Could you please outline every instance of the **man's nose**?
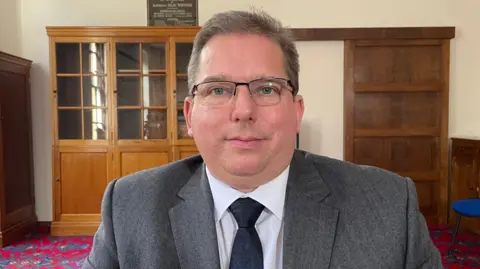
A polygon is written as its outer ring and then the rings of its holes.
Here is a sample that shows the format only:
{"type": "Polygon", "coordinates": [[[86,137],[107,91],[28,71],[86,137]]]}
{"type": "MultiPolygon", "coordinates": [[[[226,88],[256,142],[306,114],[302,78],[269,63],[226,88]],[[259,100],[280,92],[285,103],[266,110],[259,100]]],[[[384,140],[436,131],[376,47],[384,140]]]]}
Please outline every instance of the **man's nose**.
{"type": "Polygon", "coordinates": [[[255,120],[254,114],[256,105],[250,94],[249,87],[242,85],[237,87],[234,98],[233,103],[233,107],[232,116],[234,121],[247,120],[255,120]]]}

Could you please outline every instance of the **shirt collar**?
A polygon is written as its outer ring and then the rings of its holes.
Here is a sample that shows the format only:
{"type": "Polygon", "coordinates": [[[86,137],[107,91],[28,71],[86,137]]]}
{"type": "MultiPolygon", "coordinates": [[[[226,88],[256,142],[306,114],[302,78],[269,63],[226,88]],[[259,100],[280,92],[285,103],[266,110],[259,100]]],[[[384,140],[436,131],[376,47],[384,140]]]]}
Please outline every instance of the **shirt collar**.
{"type": "Polygon", "coordinates": [[[228,208],[236,199],[243,197],[249,197],[255,200],[265,206],[265,208],[272,212],[279,220],[283,220],[285,196],[290,166],[288,166],[279,176],[249,193],[243,193],[231,187],[211,174],[207,166],[206,168],[206,172],[213,198],[215,207],[215,220],[217,223],[221,219],[228,208]]]}

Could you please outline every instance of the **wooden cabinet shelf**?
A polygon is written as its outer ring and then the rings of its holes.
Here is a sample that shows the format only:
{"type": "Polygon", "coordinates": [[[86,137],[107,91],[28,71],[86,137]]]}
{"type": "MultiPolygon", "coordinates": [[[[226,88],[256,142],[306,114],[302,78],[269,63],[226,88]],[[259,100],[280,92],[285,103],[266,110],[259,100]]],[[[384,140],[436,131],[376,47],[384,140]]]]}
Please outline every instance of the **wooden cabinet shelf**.
{"type": "Polygon", "coordinates": [[[53,120],[53,134],[54,170],[53,183],[54,219],[52,225],[52,235],[92,235],[99,223],[101,199],[106,186],[112,180],[137,171],[169,163],[198,153],[193,140],[188,136],[183,113],[183,100],[188,95],[187,68],[195,36],[199,27],[47,27],[50,44],[50,66],[53,120]]]}

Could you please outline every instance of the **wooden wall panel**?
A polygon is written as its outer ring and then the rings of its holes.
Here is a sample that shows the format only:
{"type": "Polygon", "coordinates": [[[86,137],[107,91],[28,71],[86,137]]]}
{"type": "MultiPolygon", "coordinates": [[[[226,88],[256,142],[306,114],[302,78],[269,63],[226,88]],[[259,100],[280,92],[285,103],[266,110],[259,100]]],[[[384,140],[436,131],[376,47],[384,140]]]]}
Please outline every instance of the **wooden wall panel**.
{"type": "Polygon", "coordinates": [[[347,161],[380,167],[414,179],[419,197],[420,209],[430,223],[444,223],[446,219],[447,203],[448,148],[447,139],[448,109],[449,45],[448,41],[435,39],[393,40],[353,40],[345,42],[344,136],[344,156],[347,161]]]}

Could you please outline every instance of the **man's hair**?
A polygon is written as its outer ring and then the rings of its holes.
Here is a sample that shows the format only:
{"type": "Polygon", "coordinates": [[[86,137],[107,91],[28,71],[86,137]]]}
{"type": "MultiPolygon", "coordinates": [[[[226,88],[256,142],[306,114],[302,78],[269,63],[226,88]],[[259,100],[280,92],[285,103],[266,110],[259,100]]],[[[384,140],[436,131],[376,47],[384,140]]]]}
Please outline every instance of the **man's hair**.
{"type": "Polygon", "coordinates": [[[206,22],[196,36],[193,45],[192,53],[189,61],[188,70],[188,83],[190,94],[194,85],[199,68],[200,62],[200,55],[204,47],[210,39],[217,35],[224,34],[237,34],[235,33],[255,34],[267,37],[271,40],[279,45],[283,53],[285,71],[288,77],[291,81],[294,87],[294,96],[299,88],[299,78],[298,80],[299,66],[298,53],[291,33],[288,28],[283,27],[282,23],[265,12],[261,11],[228,11],[226,12],[218,13],[206,22]]]}

